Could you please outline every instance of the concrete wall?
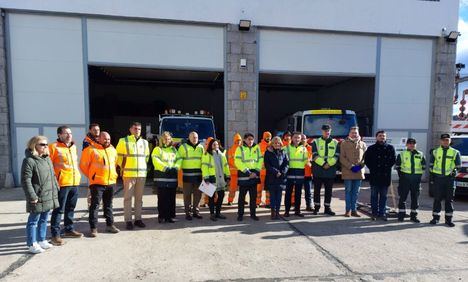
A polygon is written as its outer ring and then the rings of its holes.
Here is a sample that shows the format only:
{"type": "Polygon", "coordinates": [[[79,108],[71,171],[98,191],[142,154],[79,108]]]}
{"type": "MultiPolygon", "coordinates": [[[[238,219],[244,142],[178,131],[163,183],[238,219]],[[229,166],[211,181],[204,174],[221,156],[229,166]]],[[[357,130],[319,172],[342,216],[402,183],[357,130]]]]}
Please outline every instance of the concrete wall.
{"type": "Polygon", "coordinates": [[[12,171],[11,153],[10,130],[9,115],[10,111],[9,111],[7,87],[7,69],[9,62],[6,61],[5,17],[1,16],[0,21],[0,187],[10,187],[14,185],[12,171]]]}
{"type": "Polygon", "coordinates": [[[0,7],[11,9],[43,11],[128,17],[225,24],[237,24],[240,19],[249,19],[257,26],[339,31],[345,31],[386,34],[440,36],[443,26],[449,30],[457,30],[459,0],[426,1],[416,0],[313,0],[225,0],[221,2],[217,0],[141,0],[137,1],[119,0],[91,0],[87,1],[77,0],[50,0],[46,1],[28,0],[0,0],[0,7]]]}
{"type": "Polygon", "coordinates": [[[257,30],[254,26],[250,31],[239,31],[237,26],[232,24],[227,26],[226,39],[226,64],[225,69],[226,91],[226,124],[225,139],[228,145],[232,145],[232,138],[234,134],[238,132],[242,135],[247,131],[255,135],[258,130],[258,91],[257,30]],[[241,68],[240,64],[241,57],[247,60],[247,68],[241,68]],[[240,91],[247,91],[247,96],[242,100],[240,96],[240,91]]]}

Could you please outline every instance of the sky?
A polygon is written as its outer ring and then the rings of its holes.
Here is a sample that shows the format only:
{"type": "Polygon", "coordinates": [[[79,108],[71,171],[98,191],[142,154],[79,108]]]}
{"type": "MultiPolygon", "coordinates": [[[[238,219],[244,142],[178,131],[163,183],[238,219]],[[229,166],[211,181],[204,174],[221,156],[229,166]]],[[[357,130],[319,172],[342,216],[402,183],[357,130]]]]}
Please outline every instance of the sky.
{"type": "MultiPolygon", "coordinates": [[[[468,76],[468,0],[460,0],[459,21],[458,30],[462,35],[458,38],[457,47],[457,58],[456,63],[464,63],[467,67],[461,71],[461,76],[468,76]]],[[[463,90],[468,88],[468,81],[459,85],[459,95],[461,99],[461,94],[463,90]]],[[[459,113],[459,109],[460,105],[454,105],[454,114],[459,113]]],[[[466,109],[465,112],[466,114],[468,112],[466,109]]]]}

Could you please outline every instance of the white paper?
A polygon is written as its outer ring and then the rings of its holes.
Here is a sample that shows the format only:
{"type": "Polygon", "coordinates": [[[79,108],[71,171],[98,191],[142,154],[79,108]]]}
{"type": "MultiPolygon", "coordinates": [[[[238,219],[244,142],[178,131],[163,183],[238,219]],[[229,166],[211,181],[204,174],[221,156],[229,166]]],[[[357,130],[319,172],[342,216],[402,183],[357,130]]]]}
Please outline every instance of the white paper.
{"type": "Polygon", "coordinates": [[[212,197],[214,194],[216,190],[216,186],[211,183],[207,183],[204,181],[203,180],[201,184],[198,189],[210,197],[212,197]]]}

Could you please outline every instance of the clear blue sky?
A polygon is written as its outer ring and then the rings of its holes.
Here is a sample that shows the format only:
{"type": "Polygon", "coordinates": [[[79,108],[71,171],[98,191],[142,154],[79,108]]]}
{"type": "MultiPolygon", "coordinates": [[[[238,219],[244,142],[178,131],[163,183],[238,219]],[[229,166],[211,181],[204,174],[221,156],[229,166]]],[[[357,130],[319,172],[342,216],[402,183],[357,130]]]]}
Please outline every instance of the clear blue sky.
{"type": "MultiPolygon", "coordinates": [[[[457,63],[464,63],[467,67],[461,71],[462,76],[468,76],[468,0],[460,0],[460,5],[459,20],[458,31],[462,34],[458,41],[457,48],[457,63]]],[[[468,88],[468,83],[464,83],[459,86],[459,93],[461,99],[461,94],[463,90],[468,88]]],[[[454,114],[459,113],[459,104],[454,105],[454,114]]],[[[467,113],[466,109],[464,113],[467,113]]]]}

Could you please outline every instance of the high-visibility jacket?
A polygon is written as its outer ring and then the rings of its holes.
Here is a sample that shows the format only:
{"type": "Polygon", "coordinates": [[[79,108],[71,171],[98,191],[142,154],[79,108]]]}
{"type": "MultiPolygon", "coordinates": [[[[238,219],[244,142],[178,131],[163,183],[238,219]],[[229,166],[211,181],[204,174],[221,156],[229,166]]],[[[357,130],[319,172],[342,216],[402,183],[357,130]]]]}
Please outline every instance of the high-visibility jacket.
{"type": "Polygon", "coordinates": [[[147,141],[141,137],[137,139],[132,135],[130,135],[120,139],[116,148],[118,155],[117,163],[120,167],[122,176],[127,178],[136,177],[146,177],[147,173],[147,163],[149,159],[150,154],[149,149],[149,145],[147,141]]]}
{"type": "MultiPolygon", "coordinates": [[[[207,152],[203,154],[202,159],[202,171],[203,179],[209,182],[214,184],[217,182],[216,179],[216,168],[215,161],[213,155],[207,152]]],[[[226,181],[230,176],[230,172],[226,157],[224,153],[223,152],[219,152],[221,156],[223,172],[226,181]]]]}
{"type": "Polygon", "coordinates": [[[313,142],[315,143],[317,150],[317,152],[313,152],[314,156],[314,161],[317,165],[322,166],[327,162],[329,166],[333,166],[337,164],[339,158],[339,154],[337,153],[338,145],[338,141],[334,139],[333,139],[327,144],[326,140],[325,140],[321,137],[316,139],[313,142]]]}
{"type": "Polygon", "coordinates": [[[312,176],[312,167],[310,163],[311,157],[312,159],[312,146],[311,146],[307,144],[306,147],[306,148],[308,152],[308,161],[304,168],[304,177],[310,180],[312,176]]]}
{"type": "Polygon", "coordinates": [[[90,185],[96,184],[101,185],[111,185],[115,184],[118,176],[116,169],[117,161],[117,152],[115,148],[111,145],[106,148],[99,144],[95,144],[87,147],[82,153],[80,164],[80,168],[84,175],[89,179],[90,185]]]}
{"type": "Polygon", "coordinates": [[[291,144],[284,148],[288,157],[289,163],[289,167],[287,175],[287,180],[300,181],[304,181],[304,169],[309,159],[307,149],[302,145],[298,145],[297,147],[291,144]]]}
{"type": "Polygon", "coordinates": [[[180,145],[177,154],[177,158],[178,164],[182,170],[183,174],[183,182],[199,183],[201,182],[202,174],[201,169],[202,157],[204,150],[203,146],[200,143],[195,146],[185,143],[180,145]]]}
{"type": "Polygon", "coordinates": [[[251,147],[249,147],[244,144],[236,149],[235,158],[235,165],[238,170],[238,182],[239,186],[247,186],[254,185],[259,183],[259,173],[262,167],[263,163],[263,157],[261,154],[259,146],[255,144],[251,147]],[[251,172],[257,172],[257,177],[250,180],[249,176],[251,172]]]}
{"type": "Polygon", "coordinates": [[[54,172],[60,187],[77,186],[80,184],[81,176],[79,170],[79,165],[76,146],[73,143],[69,146],[59,141],[49,144],[49,149],[50,157],[54,167],[54,172]]]}
{"type": "Polygon", "coordinates": [[[177,172],[180,168],[177,157],[177,149],[172,146],[167,146],[167,147],[163,145],[162,147],[155,147],[151,155],[154,168],[155,168],[155,176],[154,180],[157,187],[168,188],[177,188],[178,178],[177,172]]]}
{"type": "Polygon", "coordinates": [[[460,168],[460,152],[452,147],[445,149],[441,146],[431,151],[432,156],[431,159],[431,172],[435,174],[440,175],[448,176],[452,174],[454,170],[460,168]]]}
{"type": "Polygon", "coordinates": [[[425,169],[425,161],[423,153],[421,151],[415,150],[416,151],[405,150],[400,153],[397,159],[397,166],[400,171],[406,174],[423,174],[423,173],[425,169]],[[399,162],[399,167],[398,165],[399,162]]]}
{"type": "Polygon", "coordinates": [[[84,139],[83,142],[82,146],[82,150],[86,149],[89,146],[97,146],[95,145],[99,144],[96,140],[89,135],[89,132],[84,139]]]}

